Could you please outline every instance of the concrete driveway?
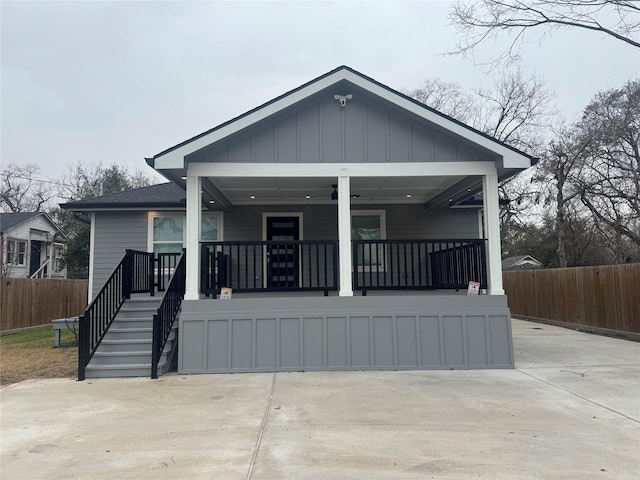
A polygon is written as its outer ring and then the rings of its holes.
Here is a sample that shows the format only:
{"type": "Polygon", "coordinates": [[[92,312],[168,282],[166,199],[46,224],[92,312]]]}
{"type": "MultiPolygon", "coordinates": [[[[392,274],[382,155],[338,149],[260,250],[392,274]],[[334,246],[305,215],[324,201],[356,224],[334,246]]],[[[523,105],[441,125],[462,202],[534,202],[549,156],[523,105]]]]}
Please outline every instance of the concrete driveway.
{"type": "Polygon", "coordinates": [[[182,376],[170,375],[155,381],[147,379],[109,379],[78,382],[69,379],[31,380],[1,389],[1,480],[20,479],[368,479],[387,478],[410,479],[635,479],[640,478],[640,343],[575,332],[557,327],[513,320],[516,370],[292,373],[182,376]]]}

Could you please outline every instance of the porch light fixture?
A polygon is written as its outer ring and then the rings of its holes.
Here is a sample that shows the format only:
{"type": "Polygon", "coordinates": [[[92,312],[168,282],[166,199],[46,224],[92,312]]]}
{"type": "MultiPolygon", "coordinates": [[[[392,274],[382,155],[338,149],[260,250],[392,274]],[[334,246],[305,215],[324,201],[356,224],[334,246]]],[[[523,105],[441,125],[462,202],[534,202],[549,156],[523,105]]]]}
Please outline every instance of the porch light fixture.
{"type": "Polygon", "coordinates": [[[411,198],[412,196],[412,194],[408,194],[407,193],[406,198],[411,198]]]}
{"type": "Polygon", "coordinates": [[[250,197],[251,199],[255,199],[256,198],[255,195],[251,195],[250,197]]]}
{"type": "Polygon", "coordinates": [[[306,195],[305,197],[306,199],[310,199],[311,197],[311,195],[306,195]]]}

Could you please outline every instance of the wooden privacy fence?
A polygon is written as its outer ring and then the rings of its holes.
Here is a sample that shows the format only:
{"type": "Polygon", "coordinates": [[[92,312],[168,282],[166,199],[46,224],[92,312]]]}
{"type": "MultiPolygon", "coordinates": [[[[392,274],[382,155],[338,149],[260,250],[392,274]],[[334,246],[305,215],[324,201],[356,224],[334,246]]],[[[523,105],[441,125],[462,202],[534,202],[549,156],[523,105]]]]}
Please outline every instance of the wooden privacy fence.
{"type": "Polygon", "coordinates": [[[640,263],[635,264],[517,271],[503,273],[504,287],[512,314],[556,321],[627,332],[640,333],[640,263]]]}
{"type": "Polygon", "coordinates": [[[8,330],[49,324],[52,319],[77,316],[83,313],[87,305],[87,294],[88,280],[34,279],[24,279],[2,278],[0,282],[0,330],[8,330]]]}

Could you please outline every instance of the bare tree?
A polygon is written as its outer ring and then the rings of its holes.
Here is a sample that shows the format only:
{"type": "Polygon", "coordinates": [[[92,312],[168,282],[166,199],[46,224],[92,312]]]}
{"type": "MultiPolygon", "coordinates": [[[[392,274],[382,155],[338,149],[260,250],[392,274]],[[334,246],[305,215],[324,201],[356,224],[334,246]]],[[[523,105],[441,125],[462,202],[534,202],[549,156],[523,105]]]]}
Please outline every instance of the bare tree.
{"type": "Polygon", "coordinates": [[[496,61],[512,60],[518,58],[518,51],[525,39],[526,31],[535,28],[542,31],[543,38],[555,29],[564,28],[575,28],[603,33],[634,47],[640,48],[637,35],[640,30],[640,6],[637,1],[607,0],[492,0],[463,1],[458,0],[453,5],[449,15],[450,21],[459,28],[460,40],[453,54],[465,54],[472,53],[482,44],[495,39],[504,34],[512,35],[511,42],[508,48],[496,61]]]}
{"type": "Polygon", "coordinates": [[[14,164],[10,164],[3,167],[0,171],[0,210],[13,213],[20,212],[37,212],[46,210],[51,206],[51,202],[57,193],[50,186],[49,181],[37,178],[39,171],[39,167],[34,164],[18,165],[14,164]]]}
{"type": "Polygon", "coordinates": [[[554,225],[557,232],[556,251],[560,267],[568,266],[566,250],[566,242],[567,226],[570,215],[573,220],[579,216],[575,209],[575,202],[579,199],[580,191],[576,187],[576,183],[585,153],[589,146],[589,140],[583,137],[574,129],[564,126],[556,130],[554,139],[549,143],[538,170],[537,182],[541,187],[541,194],[539,198],[546,207],[555,207],[554,225]]]}
{"type": "Polygon", "coordinates": [[[406,92],[407,95],[424,104],[436,110],[452,117],[462,122],[469,124],[474,124],[478,116],[479,103],[472,93],[464,90],[460,85],[454,82],[448,82],[436,77],[426,79],[421,87],[406,92]]]}
{"type": "Polygon", "coordinates": [[[122,191],[134,188],[147,186],[152,184],[152,180],[142,172],[138,170],[131,173],[127,168],[114,163],[106,166],[101,163],[86,164],[79,161],[69,164],[61,179],[59,196],[67,200],[78,200],[122,191]]]}
{"type": "MultiPolygon", "coordinates": [[[[446,82],[436,78],[426,80],[422,86],[407,93],[413,98],[424,103],[493,137],[532,154],[542,151],[548,132],[548,126],[558,113],[552,104],[554,95],[538,77],[525,75],[520,68],[513,70],[500,70],[496,72],[496,81],[489,87],[478,89],[470,93],[466,92],[456,83],[446,82]]],[[[531,182],[530,176],[515,176],[500,184],[501,196],[511,201],[501,209],[501,230],[503,244],[508,243],[510,237],[515,237],[526,224],[531,202],[537,195],[537,185],[531,182]]]]}
{"type": "Polygon", "coordinates": [[[533,153],[541,148],[548,132],[548,126],[558,113],[552,104],[555,94],[546,88],[545,84],[539,77],[526,75],[520,68],[498,70],[495,75],[496,79],[491,86],[467,92],[459,85],[453,82],[446,82],[437,78],[427,79],[422,86],[407,93],[411,97],[480,131],[520,149],[533,153]]]}
{"type": "MultiPolygon", "coordinates": [[[[101,163],[91,164],[77,162],[69,165],[60,182],[61,188],[59,194],[61,198],[68,200],[79,200],[123,191],[134,188],[147,186],[152,184],[152,180],[140,171],[129,172],[126,167],[115,164],[105,166],[101,163]]],[[[55,213],[55,218],[57,222],[70,238],[63,258],[63,262],[70,278],[88,278],[90,223],[86,216],[58,209],[55,213]]]]}
{"type": "Polygon", "coordinates": [[[598,93],[586,109],[578,126],[584,139],[588,139],[589,148],[579,180],[580,198],[598,222],[605,224],[616,233],[629,239],[640,249],[640,80],[628,82],[622,89],[615,89],[598,93]]]}

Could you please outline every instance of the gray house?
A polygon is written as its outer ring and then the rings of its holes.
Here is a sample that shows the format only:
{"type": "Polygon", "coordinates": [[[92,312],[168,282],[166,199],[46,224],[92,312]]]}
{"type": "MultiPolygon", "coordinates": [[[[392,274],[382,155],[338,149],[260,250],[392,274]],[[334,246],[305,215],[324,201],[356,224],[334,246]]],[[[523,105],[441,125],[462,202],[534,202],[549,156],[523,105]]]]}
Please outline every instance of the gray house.
{"type": "MultiPolygon", "coordinates": [[[[164,184],[67,204],[67,209],[92,213],[90,295],[113,295],[114,269],[121,268],[129,301],[149,290],[178,310],[178,371],[184,373],[352,369],[509,368],[513,366],[510,316],[502,284],[498,208],[498,182],[531,166],[536,159],[426,106],[344,65],[240,116],[147,159],[147,163],[171,181],[164,184]],[[482,295],[466,296],[469,282],[479,282],[482,295]],[[136,250],[132,255],[129,266],[122,266],[126,248],[136,250]],[[152,279],[141,287],[134,271],[152,279]],[[167,284],[169,277],[179,284],[180,292],[167,284]],[[483,202],[465,202],[478,194],[483,202]]],[[[86,355],[94,361],[113,319],[93,320],[86,355]]],[[[156,320],[159,338],[174,337],[170,320],[156,320]]],[[[132,304],[125,302],[122,310],[133,310],[132,304]]]]}

